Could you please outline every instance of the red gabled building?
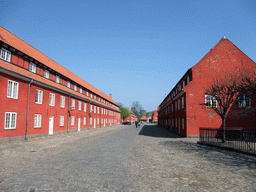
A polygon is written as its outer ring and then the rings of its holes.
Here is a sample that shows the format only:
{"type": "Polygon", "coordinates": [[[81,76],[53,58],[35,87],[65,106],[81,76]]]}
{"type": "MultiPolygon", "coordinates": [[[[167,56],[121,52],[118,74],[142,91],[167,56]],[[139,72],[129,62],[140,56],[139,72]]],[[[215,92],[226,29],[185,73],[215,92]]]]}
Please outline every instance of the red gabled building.
{"type": "MultiPolygon", "coordinates": [[[[205,88],[209,87],[213,81],[214,78],[221,78],[228,74],[237,74],[242,70],[252,70],[255,68],[256,64],[238,48],[225,37],[218,42],[198,63],[189,69],[187,71],[161,103],[158,115],[158,124],[163,127],[170,129],[184,136],[195,136],[199,135],[199,127],[205,127],[220,128],[222,125],[222,121],[218,114],[217,114],[210,108],[205,108],[202,104],[206,102],[208,97],[205,94],[205,88]]],[[[255,118],[238,118],[234,119],[230,114],[227,118],[227,127],[250,127],[255,126],[255,118]]],[[[232,108],[240,109],[237,102],[236,102],[232,108]]],[[[254,105],[252,101],[251,105],[254,105]]]]}
{"type": "Polygon", "coordinates": [[[137,117],[133,112],[129,110],[131,114],[130,113],[130,117],[126,117],[124,120],[124,122],[128,122],[135,123],[133,122],[137,121],[137,117]]]}
{"type": "Polygon", "coordinates": [[[103,127],[109,125],[120,124],[121,118],[120,111],[118,105],[113,101],[112,96],[108,96],[68,70],[45,55],[8,31],[0,26],[0,87],[0,99],[1,103],[0,108],[0,139],[10,139],[16,137],[24,138],[26,136],[50,134],[57,132],[77,130],[79,131],[84,128],[94,127],[103,127]]]}
{"type": "Polygon", "coordinates": [[[153,114],[152,117],[152,122],[158,122],[158,117],[159,105],[158,108],[153,114]]]}

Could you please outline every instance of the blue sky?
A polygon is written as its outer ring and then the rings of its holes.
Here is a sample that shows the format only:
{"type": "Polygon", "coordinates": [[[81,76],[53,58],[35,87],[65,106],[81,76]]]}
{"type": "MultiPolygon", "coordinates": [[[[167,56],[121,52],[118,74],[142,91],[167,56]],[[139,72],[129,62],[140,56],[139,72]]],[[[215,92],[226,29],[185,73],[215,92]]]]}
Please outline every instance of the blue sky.
{"type": "Polygon", "coordinates": [[[110,92],[116,102],[121,102],[126,106],[130,108],[132,101],[139,101],[146,111],[156,110],[164,98],[165,90],[169,92],[186,71],[198,62],[213,47],[214,47],[224,35],[253,60],[256,61],[256,23],[256,1],[250,0],[193,0],[179,0],[175,1],[167,0],[95,0],[71,1],[63,0],[59,1],[53,0],[3,0],[0,5],[0,25],[48,56],[109,96],[110,92]]]}

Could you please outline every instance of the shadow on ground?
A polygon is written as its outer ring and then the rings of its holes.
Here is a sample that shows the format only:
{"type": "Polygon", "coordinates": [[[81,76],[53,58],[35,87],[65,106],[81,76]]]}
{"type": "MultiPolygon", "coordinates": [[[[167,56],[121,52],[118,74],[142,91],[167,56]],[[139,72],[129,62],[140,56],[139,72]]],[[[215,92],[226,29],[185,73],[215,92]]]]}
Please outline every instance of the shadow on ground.
{"type": "Polygon", "coordinates": [[[169,130],[162,129],[162,128],[157,125],[144,125],[140,132],[139,131],[139,135],[141,135],[153,137],[171,138],[180,138],[182,137],[175,133],[174,133],[169,130]]]}

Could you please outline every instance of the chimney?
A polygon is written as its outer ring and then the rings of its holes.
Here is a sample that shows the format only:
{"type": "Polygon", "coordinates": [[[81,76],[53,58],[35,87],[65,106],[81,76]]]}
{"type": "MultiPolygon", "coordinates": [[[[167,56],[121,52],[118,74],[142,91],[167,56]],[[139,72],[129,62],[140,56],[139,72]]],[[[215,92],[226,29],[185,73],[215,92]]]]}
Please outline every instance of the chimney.
{"type": "Polygon", "coordinates": [[[110,94],[110,98],[112,99],[112,94],[110,94]]]}

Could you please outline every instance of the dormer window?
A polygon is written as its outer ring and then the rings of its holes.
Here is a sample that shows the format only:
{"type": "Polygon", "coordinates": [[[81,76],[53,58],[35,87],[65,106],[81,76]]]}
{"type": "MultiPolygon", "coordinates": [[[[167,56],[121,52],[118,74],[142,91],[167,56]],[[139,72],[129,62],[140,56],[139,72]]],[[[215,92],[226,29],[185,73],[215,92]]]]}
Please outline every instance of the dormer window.
{"type": "Polygon", "coordinates": [[[36,73],[36,64],[35,64],[31,62],[30,61],[29,67],[29,71],[34,72],[32,73],[36,73]]]}
{"type": "Polygon", "coordinates": [[[55,77],[55,81],[56,83],[60,83],[60,76],[56,75],[55,77]]]}
{"type": "Polygon", "coordinates": [[[74,85],[74,90],[77,91],[77,85],[74,85]]]}
{"type": "Polygon", "coordinates": [[[87,90],[87,96],[89,96],[89,92],[87,90]]]}
{"type": "Polygon", "coordinates": [[[70,81],[67,81],[67,87],[70,88],[70,81]]]}
{"type": "Polygon", "coordinates": [[[185,86],[185,79],[183,82],[183,89],[185,86]]]}
{"type": "Polygon", "coordinates": [[[11,58],[11,52],[6,50],[7,49],[2,48],[1,51],[1,59],[5,60],[9,62],[10,62],[11,58]]]}
{"type": "Polygon", "coordinates": [[[48,79],[49,79],[50,73],[49,71],[45,69],[44,72],[44,77],[48,79]]]}
{"type": "Polygon", "coordinates": [[[187,84],[188,84],[190,80],[189,76],[187,76],[187,84]]]}
{"type": "Polygon", "coordinates": [[[80,93],[82,93],[82,88],[80,86],[80,93]]]}

